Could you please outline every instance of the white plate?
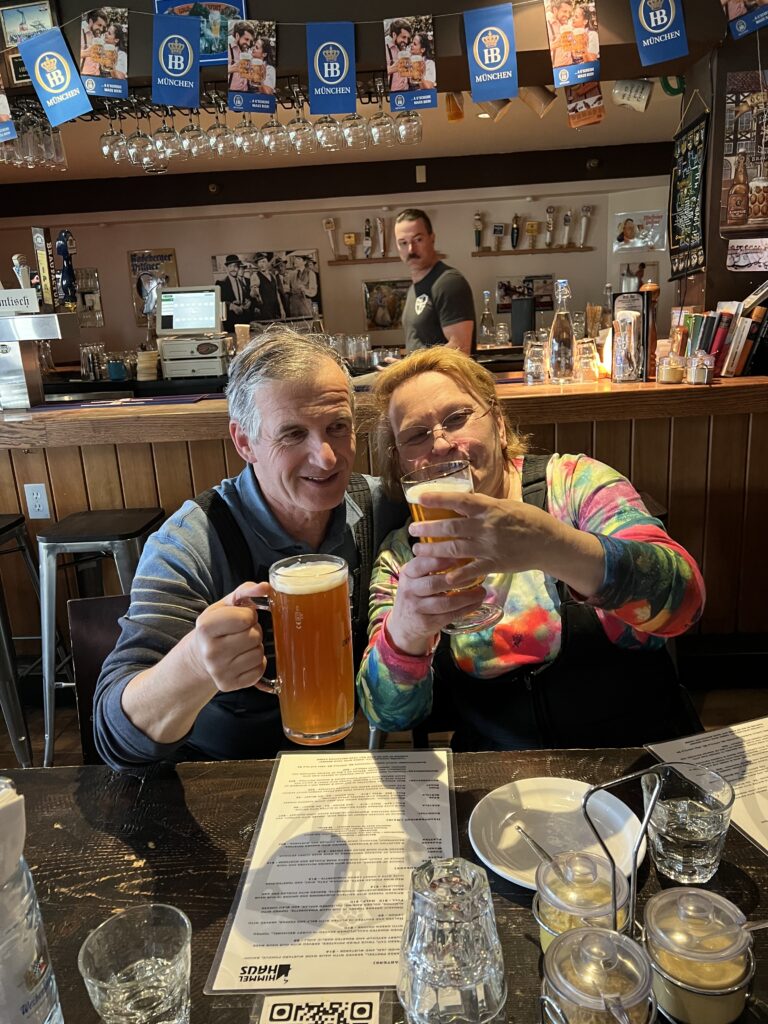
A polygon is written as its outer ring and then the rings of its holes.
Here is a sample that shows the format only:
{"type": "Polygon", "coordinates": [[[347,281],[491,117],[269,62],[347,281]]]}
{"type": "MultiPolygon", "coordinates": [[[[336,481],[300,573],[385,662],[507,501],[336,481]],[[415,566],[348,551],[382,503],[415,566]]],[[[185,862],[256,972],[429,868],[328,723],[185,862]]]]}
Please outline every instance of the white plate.
{"type": "MultiPolygon", "coordinates": [[[[580,781],[563,778],[529,778],[512,782],[489,793],[474,808],[469,823],[469,838],[476,853],[485,865],[501,876],[526,888],[534,889],[538,858],[515,827],[518,823],[545,849],[551,853],[579,850],[604,855],[581,811],[581,799],[590,786],[580,781]]],[[[640,821],[628,806],[609,792],[600,792],[590,800],[591,816],[618,866],[628,876],[631,870],[631,849],[640,830],[640,821]]],[[[638,864],[642,862],[647,849],[644,839],[638,852],[638,864]]]]}

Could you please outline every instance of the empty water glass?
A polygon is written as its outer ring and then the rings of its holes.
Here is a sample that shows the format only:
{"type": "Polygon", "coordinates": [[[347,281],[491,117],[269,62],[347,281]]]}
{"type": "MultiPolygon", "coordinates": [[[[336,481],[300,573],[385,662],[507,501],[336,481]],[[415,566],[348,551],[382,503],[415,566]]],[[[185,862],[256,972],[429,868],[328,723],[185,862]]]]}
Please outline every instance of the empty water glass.
{"type": "Polygon", "coordinates": [[[330,152],[334,152],[342,150],[346,145],[346,141],[341,126],[337,120],[329,115],[325,115],[315,120],[314,129],[317,141],[321,149],[330,152]]]}
{"type": "Polygon", "coordinates": [[[131,163],[142,166],[146,163],[151,163],[155,158],[157,151],[154,143],[150,135],[140,129],[137,124],[136,130],[128,136],[126,141],[128,154],[131,163]]]}
{"type": "Polygon", "coordinates": [[[247,116],[235,127],[235,138],[242,152],[248,154],[261,154],[264,150],[264,145],[261,130],[252,120],[250,115],[247,116]]]}
{"type": "Polygon", "coordinates": [[[419,144],[422,140],[422,123],[420,115],[417,111],[409,110],[398,112],[395,119],[398,138],[400,143],[406,145],[412,145],[419,144]]]}
{"type": "Polygon", "coordinates": [[[571,314],[574,336],[574,340],[579,340],[584,338],[586,334],[586,320],[584,311],[575,311],[571,314]]]}
{"type": "Polygon", "coordinates": [[[547,382],[547,344],[536,333],[533,337],[528,339],[524,353],[523,374],[524,380],[527,385],[542,384],[547,382]]]}
{"type": "Polygon", "coordinates": [[[408,916],[403,936],[398,974],[397,993],[411,1024],[484,1024],[498,1015],[506,1003],[507,993],[501,947],[497,933],[492,900],[486,873],[482,868],[461,858],[426,861],[412,872],[408,916]]]}
{"type": "Polygon", "coordinates": [[[398,136],[394,119],[385,110],[381,109],[369,119],[369,128],[373,144],[388,147],[394,147],[398,142],[398,136]]]}
{"type": "Polygon", "coordinates": [[[286,154],[291,152],[291,140],[288,132],[284,126],[275,115],[262,125],[262,136],[267,152],[271,155],[277,155],[286,154]]]}
{"type": "Polygon", "coordinates": [[[192,121],[192,110],[190,109],[188,113],[189,121],[179,132],[179,136],[181,140],[184,150],[193,158],[210,155],[211,151],[210,146],[210,142],[205,132],[200,125],[200,114],[198,109],[197,114],[197,124],[192,121]]]}
{"type": "Polygon", "coordinates": [[[317,139],[313,125],[304,115],[302,105],[296,115],[286,125],[291,144],[297,153],[302,154],[317,152],[317,139]]]}
{"type": "Polygon", "coordinates": [[[161,126],[153,133],[152,137],[156,147],[161,156],[167,161],[176,158],[186,159],[188,154],[184,147],[183,141],[180,137],[175,128],[168,125],[164,116],[161,126]]]}
{"type": "Polygon", "coordinates": [[[576,342],[576,355],[575,376],[578,382],[590,383],[599,381],[599,362],[595,340],[590,338],[582,338],[576,342]]]}
{"type": "Polygon", "coordinates": [[[342,129],[347,145],[354,150],[364,150],[368,148],[372,141],[367,120],[355,112],[345,116],[341,122],[342,129]]]}
{"type": "Polygon", "coordinates": [[[190,1011],[190,970],[191,924],[186,915],[175,907],[159,903],[139,905],[114,915],[90,933],[79,951],[78,966],[95,1009],[105,1024],[132,1024],[137,1021],[150,1021],[154,1024],[188,1024],[190,1011]]]}

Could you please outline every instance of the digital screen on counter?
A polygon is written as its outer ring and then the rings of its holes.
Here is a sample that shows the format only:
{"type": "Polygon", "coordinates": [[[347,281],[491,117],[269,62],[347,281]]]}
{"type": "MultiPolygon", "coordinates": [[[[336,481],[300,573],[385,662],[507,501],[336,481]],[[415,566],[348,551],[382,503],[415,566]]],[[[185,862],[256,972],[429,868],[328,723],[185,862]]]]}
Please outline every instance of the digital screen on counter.
{"type": "Polygon", "coordinates": [[[220,318],[220,290],[218,286],[196,288],[169,288],[162,291],[158,305],[157,320],[157,331],[158,335],[175,334],[215,333],[221,331],[220,318]]]}

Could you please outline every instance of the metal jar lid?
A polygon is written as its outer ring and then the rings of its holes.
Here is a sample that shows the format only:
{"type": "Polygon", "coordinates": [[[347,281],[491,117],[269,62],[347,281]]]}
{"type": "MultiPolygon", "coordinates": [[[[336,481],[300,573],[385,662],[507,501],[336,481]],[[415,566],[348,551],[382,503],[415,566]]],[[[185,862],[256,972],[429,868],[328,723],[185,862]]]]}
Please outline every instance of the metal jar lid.
{"type": "Polygon", "coordinates": [[[614,931],[597,928],[582,928],[564,932],[554,938],[546,951],[544,959],[544,976],[556,1000],[594,1011],[606,1012],[611,1002],[619,1003],[627,1011],[647,1000],[651,993],[652,981],[650,963],[644,950],[633,940],[614,931]]]}
{"type": "MultiPolygon", "coordinates": [[[[550,863],[542,862],[536,870],[536,887],[542,899],[555,908],[573,916],[581,918],[606,917],[612,915],[612,868],[606,858],[583,852],[569,852],[556,855],[550,863]]],[[[629,892],[628,883],[622,871],[616,870],[616,906],[618,911],[626,904],[629,892]]]]}
{"type": "Polygon", "coordinates": [[[721,989],[737,983],[747,970],[748,950],[751,944],[751,933],[744,929],[745,916],[732,902],[713,892],[685,887],[665,890],[654,895],[647,903],[644,917],[646,941],[651,955],[661,968],[673,978],[704,989],[721,989]]]}

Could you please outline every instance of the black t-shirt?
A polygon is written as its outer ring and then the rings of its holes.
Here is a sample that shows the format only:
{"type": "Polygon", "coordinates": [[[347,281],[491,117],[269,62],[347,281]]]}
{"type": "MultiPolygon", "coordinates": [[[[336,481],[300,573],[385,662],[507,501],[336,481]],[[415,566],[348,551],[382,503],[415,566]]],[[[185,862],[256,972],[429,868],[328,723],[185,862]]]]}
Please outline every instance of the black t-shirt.
{"type": "Polygon", "coordinates": [[[408,291],[402,318],[408,352],[421,348],[446,344],[444,329],[451,325],[469,320],[473,321],[472,352],[476,349],[476,331],[474,306],[471,289],[465,277],[458,271],[439,260],[429,273],[420,281],[411,285],[408,291]]]}

